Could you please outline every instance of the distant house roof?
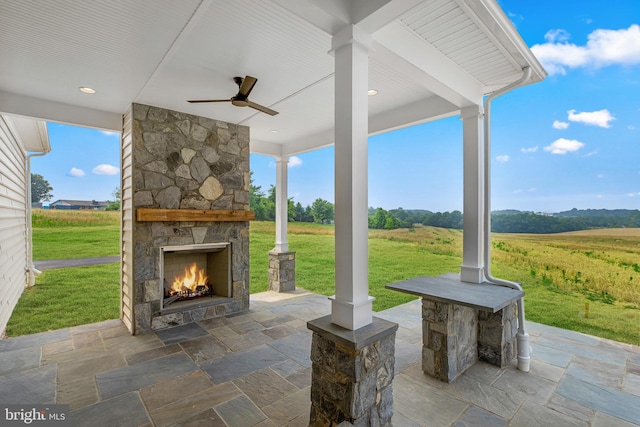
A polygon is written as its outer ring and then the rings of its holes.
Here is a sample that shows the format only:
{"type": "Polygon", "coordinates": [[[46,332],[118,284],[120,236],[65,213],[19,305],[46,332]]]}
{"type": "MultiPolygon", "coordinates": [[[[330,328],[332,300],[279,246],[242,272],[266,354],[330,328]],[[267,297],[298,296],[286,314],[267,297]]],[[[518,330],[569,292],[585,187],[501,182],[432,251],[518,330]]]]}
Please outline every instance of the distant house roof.
{"type": "Polygon", "coordinates": [[[109,202],[103,201],[97,201],[93,200],[89,201],[83,200],[71,200],[61,199],[54,202],[50,203],[50,206],[71,206],[90,207],[94,208],[107,207],[109,204],[109,202]]]}

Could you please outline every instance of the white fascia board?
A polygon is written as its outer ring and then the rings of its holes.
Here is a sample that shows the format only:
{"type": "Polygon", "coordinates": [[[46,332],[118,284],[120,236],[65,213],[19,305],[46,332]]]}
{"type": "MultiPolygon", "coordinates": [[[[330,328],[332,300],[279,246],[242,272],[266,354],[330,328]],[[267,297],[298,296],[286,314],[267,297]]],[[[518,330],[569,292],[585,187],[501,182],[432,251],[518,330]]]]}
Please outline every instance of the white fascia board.
{"type": "Polygon", "coordinates": [[[87,127],[116,132],[122,132],[122,114],[82,107],[1,91],[0,92],[0,112],[35,118],[43,120],[87,127]]]}
{"type": "Polygon", "coordinates": [[[430,98],[414,102],[403,107],[395,109],[391,111],[381,113],[369,118],[369,136],[387,132],[449,117],[454,116],[460,113],[460,108],[444,99],[435,96],[430,98]]]}
{"type": "Polygon", "coordinates": [[[311,151],[333,145],[334,138],[333,129],[330,129],[313,135],[305,135],[302,139],[288,142],[282,144],[253,139],[250,142],[250,153],[257,154],[266,155],[278,158],[287,156],[291,156],[311,151]]]}
{"type": "Polygon", "coordinates": [[[327,147],[333,145],[335,140],[335,133],[333,127],[330,128],[312,135],[307,135],[295,141],[284,144],[282,148],[283,150],[282,154],[286,156],[291,156],[327,147]]]}
{"type": "MultiPolygon", "coordinates": [[[[414,67],[422,73],[419,81],[429,90],[448,101],[461,108],[470,105],[476,105],[481,102],[484,92],[484,88],[481,82],[471,76],[441,52],[398,21],[394,21],[374,34],[373,37],[376,43],[388,51],[380,54],[392,54],[398,57],[398,61],[403,60],[414,67]]],[[[378,53],[375,44],[373,49],[378,53]]]]}
{"type": "Polygon", "coordinates": [[[282,156],[283,148],[282,144],[275,143],[261,140],[254,139],[250,139],[250,152],[254,154],[259,154],[278,157],[278,156],[282,156]]]}

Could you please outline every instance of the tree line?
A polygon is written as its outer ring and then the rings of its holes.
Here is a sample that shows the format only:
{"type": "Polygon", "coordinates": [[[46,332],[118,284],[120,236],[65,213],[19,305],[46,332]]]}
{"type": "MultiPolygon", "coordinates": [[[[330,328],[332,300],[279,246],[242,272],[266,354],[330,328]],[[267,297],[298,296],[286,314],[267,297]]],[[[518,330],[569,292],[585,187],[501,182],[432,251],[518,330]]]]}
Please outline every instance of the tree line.
{"type": "MultiPolygon", "coordinates": [[[[544,214],[514,210],[495,211],[491,215],[491,231],[501,233],[520,233],[545,234],[599,228],[640,228],[640,210],[616,209],[618,210],[594,209],[579,210],[575,208],[571,210],[552,214],[544,214]]],[[[442,228],[463,229],[463,215],[460,211],[444,212],[433,212],[426,210],[406,210],[402,208],[388,210],[370,207],[368,213],[368,227],[372,229],[384,229],[411,228],[418,224],[442,228]]],[[[334,204],[318,197],[311,205],[304,207],[292,197],[288,199],[288,221],[293,222],[312,222],[324,224],[333,223],[335,216],[334,204]]],[[[251,180],[250,185],[250,209],[255,212],[257,220],[275,220],[276,189],[273,185],[265,192],[251,180]]],[[[53,188],[43,176],[38,174],[31,174],[31,198],[33,203],[51,200],[53,188]]],[[[116,200],[110,200],[107,210],[119,210],[121,199],[119,186],[112,194],[116,200]]]]}
{"type": "MultiPolygon", "coordinates": [[[[313,222],[323,224],[328,224],[333,222],[334,218],[334,204],[320,198],[316,199],[312,204],[305,207],[299,202],[295,202],[293,197],[288,199],[288,222],[313,222]]],[[[276,189],[272,184],[265,194],[260,185],[256,186],[252,180],[250,186],[250,209],[255,212],[255,216],[256,220],[271,221],[275,220],[276,210],[276,189]]]]}
{"type": "MultiPolygon", "coordinates": [[[[491,226],[492,232],[505,233],[520,233],[543,234],[601,228],[640,227],[640,210],[574,210],[551,214],[544,214],[514,210],[493,212],[491,226]]],[[[420,225],[456,229],[463,229],[463,213],[457,210],[449,212],[433,212],[426,210],[412,210],[400,208],[388,210],[370,207],[368,213],[368,228],[373,229],[385,229],[410,228],[420,225]]],[[[333,203],[319,198],[310,205],[304,207],[292,197],[288,201],[288,221],[293,222],[311,222],[328,224],[333,222],[335,212],[333,203]]],[[[250,193],[250,207],[256,214],[256,220],[275,220],[276,189],[272,184],[266,193],[252,182],[250,193]]]]}

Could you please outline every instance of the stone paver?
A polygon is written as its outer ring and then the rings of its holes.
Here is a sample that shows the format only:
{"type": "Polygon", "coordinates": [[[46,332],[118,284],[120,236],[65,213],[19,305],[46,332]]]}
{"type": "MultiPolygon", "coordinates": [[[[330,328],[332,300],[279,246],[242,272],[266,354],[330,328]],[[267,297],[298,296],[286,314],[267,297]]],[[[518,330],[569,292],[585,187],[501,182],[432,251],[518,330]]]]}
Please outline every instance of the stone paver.
{"type": "Polygon", "coordinates": [[[70,418],[71,425],[80,427],[93,426],[110,426],[129,427],[146,426],[151,425],[149,418],[137,392],[131,392],[126,394],[88,406],[73,412],[70,418]]]}
{"type": "MultiPolygon", "coordinates": [[[[70,425],[165,426],[178,425],[224,427],[270,427],[277,426],[300,427],[309,425],[311,370],[311,335],[305,321],[330,313],[330,303],[327,298],[298,289],[290,293],[265,292],[251,296],[251,310],[246,313],[203,321],[140,336],[130,336],[120,321],[115,320],[0,341],[0,403],[58,403],[70,405],[70,425]]],[[[393,425],[399,427],[452,426],[458,427],[549,426],[640,427],[640,348],[534,323],[529,324],[533,347],[531,372],[523,373],[512,367],[502,369],[479,361],[450,385],[424,375],[421,368],[421,304],[417,300],[377,314],[381,318],[401,324],[396,339],[395,379],[393,383],[394,408],[393,425]]]]}
{"type": "Polygon", "coordinates": [[[592,383],[567,375],[560,384],[557,391],[558,394],[564,397],[575,401],[583,405],[622,419],[632,423],[640,424],[640,397],[628,394],[618,390],[592,383]]]}

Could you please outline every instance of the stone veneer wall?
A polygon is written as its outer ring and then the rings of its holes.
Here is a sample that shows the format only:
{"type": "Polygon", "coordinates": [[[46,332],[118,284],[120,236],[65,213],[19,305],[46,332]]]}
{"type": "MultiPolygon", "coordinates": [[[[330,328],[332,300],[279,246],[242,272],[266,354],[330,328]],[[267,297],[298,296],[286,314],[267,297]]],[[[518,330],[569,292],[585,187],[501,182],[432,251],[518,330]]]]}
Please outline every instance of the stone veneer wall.
{"type": "MultiPolygon", "coordinates": [[[[137,222],[134,213],[133,246],[133,284],[135,333],[143,333],[152,330],[242,311],[249,309],[249,222],[137,222]],[[217,300],[216,305],[204,306],[198,304],[179,312],[174,308],[160,312],[161,295],[159,280],[159,247],[167,245],[185,245],[231,241],[232,251],[232,274],[233,298],[217,300]]],[[[193,115],[140,104],[133,104],[132,161],[132,189],[134,209],[140,208],[249,210],[250,167],[249,162],[249,128],[193,115]]]]}
{"type": "Polygon", "coordinates": [[[295,290],[295,252],[283,252],[269,251],[269,258],[268,283],[268,290],[276,292],[286,292],[295,290]]]}
{"type": "Polygon", "coordinates": [[[500,367],[504,367],[512,365],[517,361],[517,340],[516,338],[518,329],[517,308],[517,303],[513,303],[505,307],[501,310],[495,313],[480,310],[478,314],[478,349],[479,359],[500,367]]]}
{"type": "Polygon", "coordinates": [[[467,369],[473,365],[478,359],[478,346],[477,342],[478,328],[478,310],[476,309],[456,304],[430,300],[423,296],[422,305],[423,331],[422,368],[425,373],[445,382],[452,382],[467,369]]]}

